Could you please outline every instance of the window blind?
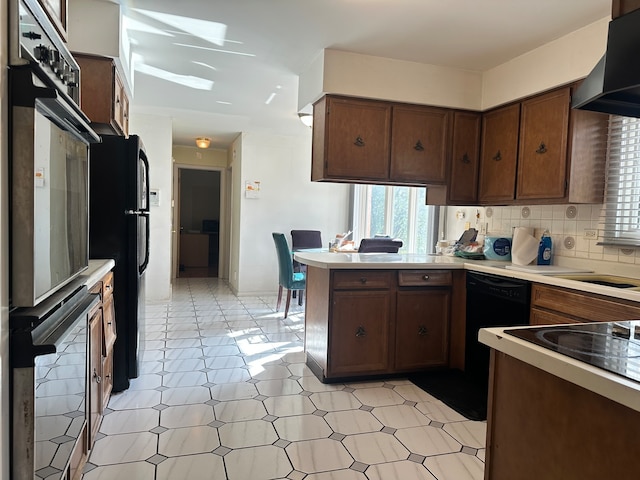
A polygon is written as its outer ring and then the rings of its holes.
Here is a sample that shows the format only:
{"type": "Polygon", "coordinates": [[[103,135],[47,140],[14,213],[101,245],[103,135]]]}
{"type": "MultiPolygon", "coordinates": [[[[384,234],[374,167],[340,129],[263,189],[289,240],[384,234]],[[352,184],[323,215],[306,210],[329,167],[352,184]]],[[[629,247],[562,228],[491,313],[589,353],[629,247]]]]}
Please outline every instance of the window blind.
{"type": "Polygon", "coordinates": [[[605,192],[603,240],[598,244],[607,245],[640,246],[640,119],[611,115],[609,122],[609,139],[607,153],[607,172],[605,192]]]}

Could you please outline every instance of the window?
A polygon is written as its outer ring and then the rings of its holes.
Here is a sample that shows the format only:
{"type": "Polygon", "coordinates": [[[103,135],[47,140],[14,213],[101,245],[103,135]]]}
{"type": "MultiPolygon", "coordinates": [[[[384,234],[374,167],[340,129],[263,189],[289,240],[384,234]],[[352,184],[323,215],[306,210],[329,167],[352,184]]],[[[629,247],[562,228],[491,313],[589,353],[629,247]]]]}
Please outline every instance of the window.
{"type": "Polygon", "coordinates": [[[426,188],[376,185],[354,185],[354,239],[357,245],[360,239],[383,235],[401,239],[403,243],[400,253],[415,253],[422,254],[433,253],[436,240],[439,216],[439,208],[432,206],[425,205],[426,188]]]}
{"type": "Polygon", "coordinates": [[[611,116],[609,123],[609,141],[607,155],[607,177],[605,191],[604,219],[603,245],[617,245],[640,246],[640,119],[617,116],[611,116]]]}

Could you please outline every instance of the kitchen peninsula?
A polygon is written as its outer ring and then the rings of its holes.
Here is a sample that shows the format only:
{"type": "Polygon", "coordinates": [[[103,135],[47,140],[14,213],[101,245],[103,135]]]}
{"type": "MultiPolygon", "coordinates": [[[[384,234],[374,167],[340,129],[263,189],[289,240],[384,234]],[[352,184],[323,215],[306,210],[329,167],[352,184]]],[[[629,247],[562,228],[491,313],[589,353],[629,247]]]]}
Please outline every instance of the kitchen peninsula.
{"type": "Polygon", "coordinates": [[[557,479],[568,480],[602,479],[607,478],[622,480],[639,478],[640,458],[635,454],[640,422],[640,387],[637,355],[640,351],[640,321],[540,327],[481,329],[479,340],[491,348],[492,362],[490,378],[485,479],[497,480],[517,478],[521,480],[557,479]],[[547,347],[543,347],[545,337],[552,340],[547,347]]]}
{"type": "MultiPolygon", "coordinates": [[[[436,368],[464,369],[466,306],[465,270],[473,271],[530,281],[534,289],[555,294],[548,297],[555,307],[565,301],[569,310],[574,310],[575,301],[584,306],[592,299],[598,310],[624,314],[619,319],[630,319],[640,311],[640,288],[623,289],[567,278],[562,275],[547,275],[507,269],[508,262],[485,260],[470,260],[452,256],[376,253],[335,253],[311,251],[298,251],[293,255],[296,260],[307,265],[307,290],[305,312],[305,347],[308,365],[322,381],[329,382],[349,378],[380,376],[436,368]]],[[[599,274],[614,274],[605,262],[592,262],[588,267],[599,274]]],[[[536,313],[547,313],[545,304],[536,308],[536,313]]],[[[611,318],[587,318],[593,322],[611,318]]],[[[567,264],[567,268],[572,266],[585,268],[585,265],[567,264]]]]}

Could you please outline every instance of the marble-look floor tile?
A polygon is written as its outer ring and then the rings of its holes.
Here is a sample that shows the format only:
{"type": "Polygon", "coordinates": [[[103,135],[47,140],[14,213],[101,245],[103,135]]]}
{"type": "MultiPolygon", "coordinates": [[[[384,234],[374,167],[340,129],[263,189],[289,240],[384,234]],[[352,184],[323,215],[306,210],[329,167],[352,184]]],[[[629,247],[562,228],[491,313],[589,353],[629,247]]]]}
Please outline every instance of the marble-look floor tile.
{"type": "Polygon", "coordinates": [[[449,423],[442,428],[463,445],[475,448],[482,448],[485,446],[486,436],[486,423],[482,422],[466,421],[461,422],[449,423]]]}
{"type": "Polygon", "coordinates": [[[176,428],[192,426],[200,426],[207,425],[214,420],[214,416],[213,407],[205,404],[194,404],[196,405],[172,406],[161,411],[160,420],[160,425],[166,428],[176,428]]]}
{"type": "Polygon", "coordinates": [[[268,396],[291,395],[300,393],[302,389],[297,381],[289,379],[278,379],[274,380],[259,381],[256,386],[260,394],[268,396]]]}
{"type": "Polygon", "coordinates": [[[315,473],[349,467],[353,463],[353,459],[342,443],[332,439],[318,439],[291,443],[286,448],[287,453],[295,469],[301,471],[311,473],[315,473]]]}
{"type": "Polygon", "coordinates": [[[393,405],[400,405],[404,403],[405,399],[393,390],[385,387],[376,387],[374,388],[365,388],[356,390],[353,394],[362,404],[374,407],[388,406],[393,405]]]}
{"type": "Polygon", "coordinates": [[[141,433],[133,433],[117,435],[108,435],[96,441],[91,452],[90,462],[96,465],[109,465],[140,461],[148,459],[156,453],[157,443],[157,435],[147,432],[141,433]]]}
{"type": "Polygon", "coordinates": [[[293,442],[296,441],[317,439],[326,438],[333,434],[333,431],[328,425],[326,421],[321,417],[313,415],[302,415],[298,416],[293,416],[278,418],[273,424],[278,434],[279,438],[293,442]]]}
{"type": "Polygon", "coordinates": [[[164,432],[159,434],[158,453],[169,457],[211,452],[216,449],[220,445],[216,428],[209,426],[199,426],[195,427],[191,427],[170,429],[164,432]]]}
{"type": "Polygon", "coordinates": [[[218,432],[220,436],[220,442],[223,446],[234,449],[239,448],[263,446],[271,445],[278,440],[278,436],[272,423],[262,420],[251,420],[247,421],[239,421],[225,424],[218,428],[218,432]]]}
{"type": "Polygon", "coordinates": [[[372,411],[373,415],[384,424],[393,428],[406,428],[419,425],[427,425],[430,423],[430,419],[413,407],[406,405],[397,405],[393,406],[376,407],[372,411]]]}
{"type": "Polygon", "coordinates": [[[434,401],[432,402],[422,402],[416,404],[416,408],[430,419],[441,423],[458,422],[468,420],[464,416],[457,412],[440,401],[434,401]]]}
{"type": "Polygon", "coordinates": [[[421,464],[406,460],[402,461],[372,465],[366,470],[367,478],[370,480],[409,479],[414,480],[440,480],[435,477],[421,464]]]}
{"type": "Polygon", "coordinates": [[[430,426],[420,426],[400,429],[395,432],[395,436],[413,453],[425,456],[438,455],[442,454],[459,452],[463,446],[443,429],[430,426]]]}
{"type": "Polygon", "coordinates": [[[350,469],[340,469],[335,471],[316,473],[318,474],[312,474],[304,477],[305,480],[367,480],[366,474],[350,469]]]}
{"type": "Polygon", "coordinates": [[[376,432],[382,430],[383,424],[370,412],[362,410],[347,410],[327,413],[324,418],[335,432],[347,435],[376,432]]]}
{"type": "Polygon", "coordinates": [[[178,479],[201,480],[221,479],[225,478],[225,471],[223,459],[217,455],[210,453],[205,454],[193,455],[170,458],[164,461],[157,466],[157,471],[156,480],[173,480],[178,479]]]}
{"type": "Polygon", "coordinates": [[[147,480],[155,480],[155,466],[151,463],[137,461],[139,462],[126,463],[106,466],[89,471],[82,476],[82,480],[103,480],[124,479],[147,480]]]}
{"type": "Polygon", "coordinates": [[[207,382],[207,374],[204,372],[195,371],[187,372],[182,371],[174,373],[168,373],[162,376],[162,385],[165,387],[178,387],[200,386],[207,382]]]}
{"type": "Polygon", "coordinates": [[[163,404],[170,406],[178,406],[192,404],[203,404],[211,399],[211,395],[210,391],[207,387],[199,386],[193,386],[195,387],[169,388],[161,393],[161,400],[163,404]]]}
{"type": "Polygon", "coordinates": [[[247,399],[243,400],[234,400],[221,403],[214,406],[215,419],[224,422],[233,422],[257,419],[260,419],[266,416],[267,412],[262,402],[252,399],[247,399]]]}
{"type": "Polygon", "coordinates": [[[397,438],[387,433],[377,432],[371,433],[352,435],[347,436],[342,442],[348,451],[356,461],[366,464],[374,464],[404,460],[408,458],[411,452],[404,447],[397,438]]]}
{"type": "Polygon", "coordinates": [[[451,454],[435,456],[426,458],[423,463],[434,476],[439,480],[483,480],[484,476],[484,468],[482,462],[476,457],[462,453],[451,454]]]}
{"type": "Polygon", "coordinates": [[[353,394],[345,391],[332,391],[328,392],[313,393],[310,398],[317,408],[329,412],[344,410],[351,410],[360,408],[362,405],[353,394]]]}
{"type": "Polygon", "coordinates": [[[286,395],[282,396],[275,396],[267,398],[263,401],[263,403],[268,413],[274,416],[281,417],[310,414],[316,411],[316,407],[310,399],[304,396],[298,395],[286,395]]]}
{"type": "Polygon", "coordinates": [[[268,480],[276,478],[285,478],[292,470],[292,465],[283,449],[273,446],[263,446],[261,447],[246,448],[234,450],[225,455],[224,462],[227,469],[227,480],[268,480]]]}
{"type": "Polygon", "coordinates": [[[145,408],[143,409],[115,411],[104,417],[99,431],[108,435],[149,431],[158,426],[159,426],[159,411],[151,408],[145,408]]]}

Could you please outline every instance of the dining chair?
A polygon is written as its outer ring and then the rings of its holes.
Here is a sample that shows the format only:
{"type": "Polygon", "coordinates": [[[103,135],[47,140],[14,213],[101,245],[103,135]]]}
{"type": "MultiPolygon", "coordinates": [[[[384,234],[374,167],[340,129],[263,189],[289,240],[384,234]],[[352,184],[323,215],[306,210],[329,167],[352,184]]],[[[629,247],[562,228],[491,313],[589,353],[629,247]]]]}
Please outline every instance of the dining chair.
{"type": "MultiPolygon", "coordinates": [[[[292,242],[292,249],[295,253],[296,250],[308,248],[322,248],[322,244],[321,231],[317,230],[292,230],[290,231],[292,242]]],[[[293,259],[293,264],[294,272],[306,272],[306,266],[293,259]]]]}
{"type": "Polygon", "coordinates": [[[397,253],[404,243],[400,240],[394,240],[390,238],[363,238],[359,246],[358,253],[397,253]]]}
{"type": "Polygon", "coordinates": [[[294,272],[292,254],[284,234],[282,233],[273,232],[272,235],[276,248],[278,258],[279,276],[279,284],[276,311],[278,311],[281,305],[283,289],[287,289],[287,295],[284,314],[284,318],[287,318],[290,305],[291,295],[293,291],[298,292],[298,304],[302,306],[304,291],[306,287],[306,276],[304,272],[294,272]]]}

